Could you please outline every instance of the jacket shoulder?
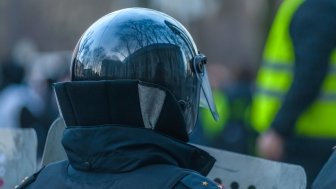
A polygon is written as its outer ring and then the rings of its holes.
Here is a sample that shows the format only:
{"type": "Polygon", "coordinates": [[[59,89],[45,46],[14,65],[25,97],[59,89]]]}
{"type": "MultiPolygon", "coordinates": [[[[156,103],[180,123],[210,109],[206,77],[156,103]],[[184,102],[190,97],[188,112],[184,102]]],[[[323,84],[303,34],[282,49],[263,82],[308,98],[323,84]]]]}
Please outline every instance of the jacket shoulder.
{"type": "Polygon", "coordinates": [[[210,179],[196,173],[190,173],[182,178],[176,185],[174,188],[175,189],[225,189],[220,185],[219,185],[210,179]]]}
{"type": "Polygon", "coordinates": [[[15,186],[15,189],[28,189],[30,184],[32,184],[37,178],[39,174],[44,168],[43,166],[41,169],[32,175],[28,177],[26,177],[22,180],[20,184],[15,186]]]}
{"type": "MultiPolygon", "coordinates": [[[[62,161],[58,162],[55,162],[48,165],[42,167],[39,171],[35,173],[31,176],[26,178],[22,181],[20,185],[16,186],[15,189],[27,189],[38,188],[42,188],[41,185],[45,185],[45,183],[51,184],[52,187],[55,182],[57,182],[58,177],[62,177],[65,175],[63,174],[56,174],[63,172],[66,167],[67,167],[68,163],[67,161],[62,161]],[[53,179],[50,180],[51,176],[53,179]]],[[[55,187],[58,188],[60,187],[55,187]]]]}

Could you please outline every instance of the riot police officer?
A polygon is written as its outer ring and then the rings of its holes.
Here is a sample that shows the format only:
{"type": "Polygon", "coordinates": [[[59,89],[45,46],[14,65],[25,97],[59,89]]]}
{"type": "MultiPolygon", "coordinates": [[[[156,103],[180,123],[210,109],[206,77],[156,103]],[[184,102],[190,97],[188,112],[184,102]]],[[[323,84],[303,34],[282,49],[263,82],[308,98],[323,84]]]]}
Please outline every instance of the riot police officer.
{"type": "Polygon", "coordinates": [[[222,188],[205,177],[216,160],[206,152],[188,144],[188,134],[193,130],[197,117],[199,104],[207,105],[216,120],[218,116],[205,70],[206,57],[198,52],[196,45],[187,30],[175,19],[163,13],[153,10],[141,8],[129,8],[110,13],[97,21],[86,30],[75,47],[71,68],[71,81],[55,84],[55,90],[60,111],[66,125],[62,141],[69,160],[54,163],[47,166],[26,181],[21,187],[30,189],[41,188],[96,188],[131,188],[154,189],[173,188],[177,189],[190,188],[222,188]]]}

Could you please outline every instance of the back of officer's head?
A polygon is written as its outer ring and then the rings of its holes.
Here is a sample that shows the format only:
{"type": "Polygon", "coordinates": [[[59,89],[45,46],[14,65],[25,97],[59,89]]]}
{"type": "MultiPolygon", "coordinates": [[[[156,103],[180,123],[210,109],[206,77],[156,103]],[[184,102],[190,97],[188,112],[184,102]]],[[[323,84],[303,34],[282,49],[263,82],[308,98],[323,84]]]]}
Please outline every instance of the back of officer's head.
{"type": "Polygon", "coordinates": [[[62,115],[65,119],[67,126],[79,125],[83,126],[88,125],[116,124],[139,127],[143,127],[164,133],[183,140],[187,140],[187,133],[191,132],[196,122],[201,96],[206,97],[204,102],[209,103],[216,117],[216,113],[212,99],[212,95],[208,83],[205,67],[206,59],[204,55],[199,54],[193,39],[183,25],[171,17],[163,13],[153,10],[141,8],[130,8],[113,12],[99,19],[86,30],[78,42],[74,50],[71,68],[71,82],[56,86],[56,91],[62,115]]]}

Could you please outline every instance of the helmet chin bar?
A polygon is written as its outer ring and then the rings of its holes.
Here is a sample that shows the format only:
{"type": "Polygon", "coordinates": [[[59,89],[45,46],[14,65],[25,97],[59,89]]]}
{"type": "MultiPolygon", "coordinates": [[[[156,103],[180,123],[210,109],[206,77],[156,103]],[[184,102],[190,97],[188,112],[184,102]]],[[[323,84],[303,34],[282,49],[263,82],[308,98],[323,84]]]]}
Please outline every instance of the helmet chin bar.
{"type": "Polygon", "coordinates": [[[207,63],[207,59],[206,56],[200,53],[193,58],[192,63],[192,69],[195,73],[197,77],[198,81],[201,85],[200,96],[200,106],[209,108],[211,112],[214,119],[214,120],[218,121],[219,120],[219,116],[214,100],[209,80],[208,79],[207,73],[205,65],[207,63]]]}

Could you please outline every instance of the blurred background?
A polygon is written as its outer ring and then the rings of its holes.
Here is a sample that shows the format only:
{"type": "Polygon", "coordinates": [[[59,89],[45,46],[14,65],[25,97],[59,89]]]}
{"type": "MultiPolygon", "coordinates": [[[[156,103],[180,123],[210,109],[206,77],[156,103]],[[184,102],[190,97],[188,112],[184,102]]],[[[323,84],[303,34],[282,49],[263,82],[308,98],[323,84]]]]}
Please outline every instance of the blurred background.
{"type": "Polygon", "coordinates": [[[192,142],[216,147],[246,154],[253,154],[254,135],[249,125],[249,109],[255,76],[261,61],[264,44],[274,16],[281,0],[160,0],[117,0],[103,1],[81,0],[60,0],[54,1],[32,0],[0,0],[0,128],[35,128],[38,138],[38,157],[41,158],[45,139],[50,125],[58,117],[58,111],[52,87],[53,83],[65,80],[69,77],[69,68],[72,51],[81,35],[95,20],[112,11],[128,7],[147,7],[162,11],[172,16],[184,24],[193,37],[200,51],[208,57],[208,70],[214,93],[221,118],[219,122],[213,122],[211,116],[205,111],[201,110],[197,129],[191,136],[192,142]]]}
{"type": "Polygon", "coordinates": [[[192,142],[198,143],[247,154],[251,152],[250,133],[248,121],[248,109],[250,104],[254,78],[260,62],[264,43],[275,13],[281,1],[277,0],[168,0],[113,0],[109,1],[71,0],[46,1],[40,0],[0,0],[0,128],[35,128],[38,138],[38,157],[41,158],[45,139],[50,125],[59,116],[52,87],[53,83],[67,79],[72,51],[83,32],[97,19],[112,11],[128,7],[146,7],[156,9],[171,15],[184,24],[193,37],[200,51],[208,57],[208,69],[221,117],[220,123],[213,122],[211,116],[201,109],[199,125],[191,137],[192,142]]]}
{"type": "Polygon", "coordinates": [[[236,143],[244,134],[246,114],[241,113],[246,112],[249,105],[252,83],[260,61],[264,42],[275,12],[281,0],[186,0],[182,1],[176,0],[113,0],[109,1],[71,0],[45,1],[39,0],[0,0],[0,70],[0,84],[1,94],[8,93],[0,96],[0,127],[32,127],[36,129],[40,139],[39,146],[39,154],[41,154],[44,140],[49,126],[58,115],[56,104],[53,96],[51,83],[66,79],[72,51],[81,35],[95,20],[112,11],[128,7],[146,7],[156,9],[171,15],[187,27],[194,39],[200,51],[208,57],[210,77],[213,87],[225,93],[223,97],[223,103],[220,107],[223,114],[220,128],[199,130],[192,137],[195,142],[203,143],[240,152],[247,153],[246,144],[236,143]],[[233,132],[235,137],[219,137],[214,135],[224,128],[230,132],[229,136],[233,132]],[[231,125],[227,127],[222,125],[231,125]]]}

